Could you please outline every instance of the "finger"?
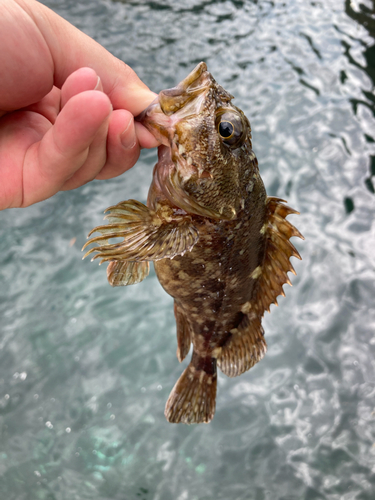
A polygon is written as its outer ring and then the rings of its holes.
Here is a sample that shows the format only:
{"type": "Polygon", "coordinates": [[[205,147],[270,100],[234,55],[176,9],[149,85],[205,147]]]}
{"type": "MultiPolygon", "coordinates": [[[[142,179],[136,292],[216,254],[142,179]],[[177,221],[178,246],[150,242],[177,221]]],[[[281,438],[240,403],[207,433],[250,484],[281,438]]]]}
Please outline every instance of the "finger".
{"type": "Polygon", "coordinates": [[[25,155],[24,170],[24,193],[23,206],[27,206],[52,196],[84,165],[89,155],[89,148],[101,128],[111,113],[111,105],[108,98],[104,93],[93,91],[86,91],[71,98],[59,114],[54,125],[50,128],[41,141],[31,146],[25,155]]]}
{"type": "Polygon", "coordinates": [[[141,148],[146,148],[148,149],[156,147],[160,145],[160,143],[141,123],[137,122],[135,122],[135,129],[137,137],[139,143],[141,148]]]}
{"type": "MultiPolygon", "coordinates": [[[[79,170],[74,173],[72,177],[65,182],[60,190],[70,190],[78,187],[97,177],[97,176],[103,168],[107,160],[107,146],[108,120],[101,126],[91,144],[87,158],[85,162],[79,170]]],[[[75,95],[88,90],[102,90],[102,85],[100,79],[94,70],[90,68],[80,68],[68,77],[61,90],[61,105],[62,107],[75,95]]]]}
{"type": "MultiPolygon", "coordinates": [[[[43,35],[30,15],[23,6],[15,1],[9,2],[0,2],[0,44],[1,48],[0,55],[0,65],[2,69],[0,83],[0,109],[4,111],[11,111],[19,109],[41,100],[45,95],[49,93],[53,86],[54,65],[53,56],[43,35]]],[[[30,10],[35,10],[36,16],[40,17],[42,13],[38,9],[38,2],[28,3],[30,10]]],[[[45,23],[45,16],[41,21],[45,23]]]]}
{"type": "Polygon", "coordinates": [[[103,168],[97,176],[96,179],[106,179],[116,177],[132,167],[136,162],[140,153],[140,148],[135,131],[133,115],[129,111],[123,110],[115,110],[111,116],[108,130],[107,147],[107,161],[103,168]]]}
{"type": "MultiPolygon", "coordinates": [[[[134,123],[135,127],[136,137],[134,137],[133,128],[128,126],[132,117],[131,113],[126,112],[117,115],[113,117],[114,121],[109,130],[110,139],[108,147],[110,153],[114,147],[120,151],[114,151],[113,160],[117,156],[121,159],[123,154],[129,155],[129,144],[134,147],[134,143],[137,139],[142,148],[153,148],[160,145],[159,141],[140,123],[134,123]],[[120,134],[120,142],[118,139],[120,134]]],[[[77,70],[68,77],[61,89],[61,106],[62,108],[71,97],[81,92],[88,90],[99,90],[103,91],[103,86],[100,78],[92,68],[85,67],[77,70]]],[[[119,175],[131,167],[127,166],[118,175],[119,175]]]]}
{"type": "Polygon", "coordinates": [[[48,120],[39,114],[28,111],[17,111],[4,116],[0,121],[0,210],[23,206],[24,189],[23,191],[24,174],[23,172],[26,152],[46,134],[52,125],[48,120]]]}
{"type": "Polygon", "coordinates": [[[107,160],[107,140],[109,120],[109,115],[99,128],[94,137],[89,147],[86,159],[82,165],[62,186],[59,190],[71,190],[79,187],[96,178],[103,168],[107,160]]]}
{"type": "Polygon", "coordinates": [[[66,80],[61,89],[61,107],[62,109],[65,105],[73,96],[85,91],[92,90],[103,90],[103,88],[99,77],[96,72],[92,69],[87,67],[83,67],[72,73],[66,80]]]}
{"type": "Polygon", "coordinates": [[[108,132],[107,145],[107,160],[105,165],[96,178],[99,179],[106,179],[115,177],[120,175],[135,165],[139,157],[141,147],[147,147],[152,148],[160,145],[155,138],[147,129],[140,124],[135,122],[132,114],[125,110],[115,110],[111,115],[108,132]]]}
{"type": "Polygon", "coordinates": [[[43,116],[53,124],[60,110],[60,97],[61,91],[57,87],[53,86],[52,90],[43,98],[39,101],[24,108],[20,111],[29,111],[37,113],[43,116]]]}
{"type": "Polygon", "coordinates": [[[95,179],[106,163],[107,156],[106,149],[108,126],[109,119],[107,118],[98,130],[89,147],[86,159],[82,166],[75,172],[71,178],[64,182],[60,189],[63,191],[75,189],[95,179]]]}

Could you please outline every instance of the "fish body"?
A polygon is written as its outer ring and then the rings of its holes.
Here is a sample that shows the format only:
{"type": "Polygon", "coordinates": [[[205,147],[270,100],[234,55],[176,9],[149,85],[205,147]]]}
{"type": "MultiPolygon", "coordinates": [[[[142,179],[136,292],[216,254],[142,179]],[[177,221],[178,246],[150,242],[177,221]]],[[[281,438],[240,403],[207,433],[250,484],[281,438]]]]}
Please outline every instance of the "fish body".
{"type": "Polygon", "coordinates": [[[301,257],[289,240],[291,236],[303,236],[284,218],[295,211],[276,198],[267,197],[251,142],[251,127],[243,112],[231,103],[233,97],[218,84],[207,70],[205,63],[200,63],[178,86],[161,92],[158,97],[138,118],[162,143],[159,149],[159,160],[155,167],[146,207],[133,199],[108,208],[110,224],[94,228],[102,234],[86,243],[98,243],[87,254],[97,252],[96,257],[109,262],[107,273],[109,282],[114,286],[137,283],[148,275],[150,261],[154,262],[158,278],[163,287],[174,299],[174,308],[177,326],[177,358],[182,362],[193,343],[191,362],[178,380],[166,404],[165,415],[169,422],[198,423],[211,421],[215,412],[217,368],[230,377],[237,376],[249,369],[265,355],[266,347],[261,321],[264,312],[283,290],[282,285],[290,282],[286,273],[294,270],[289,261],[290,256],[301,257]],[[124,242],[111,244],[109,239],[123,236],[124,242]]]}

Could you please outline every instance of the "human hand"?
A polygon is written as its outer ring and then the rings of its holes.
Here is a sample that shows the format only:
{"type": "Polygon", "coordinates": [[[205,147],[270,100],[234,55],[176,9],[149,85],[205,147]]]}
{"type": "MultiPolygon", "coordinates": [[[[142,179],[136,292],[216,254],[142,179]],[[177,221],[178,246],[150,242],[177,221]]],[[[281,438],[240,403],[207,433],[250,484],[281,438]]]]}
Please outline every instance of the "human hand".
{"type": "Polygon", "coordinates": [[[93,179],[108,179],[121,174],[134,165],[138,158],[141,147],[154,147],[158,145],[156,140],[140,123],[134,123],[133,117],[140,113],[155,97],[130,68],[109,53],[105,49],[44,6],[32,0],[11,0],[0,4],[0,65],[3,69],[0,81],[0,208],[24,207],[48,198],[60,190],[74,189],[93,179]]]}

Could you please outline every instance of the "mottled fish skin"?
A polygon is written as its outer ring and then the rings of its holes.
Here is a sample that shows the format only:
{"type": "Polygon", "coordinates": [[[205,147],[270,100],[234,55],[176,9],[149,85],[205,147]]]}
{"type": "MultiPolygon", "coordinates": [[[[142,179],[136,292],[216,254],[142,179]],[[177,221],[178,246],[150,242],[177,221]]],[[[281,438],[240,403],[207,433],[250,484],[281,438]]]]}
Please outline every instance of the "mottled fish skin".
{"type": "Polygon", "coordinates": [[[157,276],[164,289],[175,299],[175,312],[177,327],[177,357],[181,362],[194,344],[191,362],[175,385],[167,402],[165,414],[168,421],[176,423],[207,423],[214,417],[216,396],[217,366],[228,376],[237,376],[250,368],[264,356],[266,347],[261,321],[263,314],[282,292],[282,285],[290,282],[286,273],[294,270],[289,261],[291,256],[301,257],[289,240],[293,236],[303,237],[285,218],[296,211],[285,205],[282,200],[267,196],[258,168],[258,162],[252,149],[250,124],[242,111],[231,104],[232,97],[215,81],[204,63],[200,63],[177,87],[161,92],[156,100],[138,118],[163,144],[159,149],[159,160],[155,167],[146,207],[132,199],[110,208],[107,217],[112,224],[94,228],[102,235],[88,241],[100,244],[87,252],[109,262],[108,279],[113,286],[137,283],[148,275],[148,261],[154,261],[157,276]],[[109,238],[124,236],[123,243],[109,244],[109,238]]]}

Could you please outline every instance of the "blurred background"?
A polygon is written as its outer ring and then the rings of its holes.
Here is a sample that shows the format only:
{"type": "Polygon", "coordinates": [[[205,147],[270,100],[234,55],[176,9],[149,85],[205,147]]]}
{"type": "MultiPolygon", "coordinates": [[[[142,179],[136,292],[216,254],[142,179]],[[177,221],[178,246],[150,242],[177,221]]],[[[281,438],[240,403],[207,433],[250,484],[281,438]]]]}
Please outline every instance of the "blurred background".
{"type": "Polygon", "coordinates": [[[172,299],[161,289],[154,272],[140,285],[114,289],[107,284],[105,268],[81,259],[81,248],[89,231],[101,222],[104,208],[131,197],[145,202],[157,151],[144,151],[136,167],[117,179],[96,182],[25,209],[0,212],[0,498],[6,500],[316,500],[369,500],[375,498],[375,119],[375,18],[374,1],[169,0],[165,1],[49,0],[44,3],[128,63],[154,92],[175,85],[203,59],[216,80],[235,96],[235,104],[245,111],[253,127],[253,146],[268,193],[284,198],[302,215],[289,217],[307,239],[294,241],[304,260],[293,262],[298,273],[285,295],[263,320],[269,350],[263,361],[238,379],[219,378],[216,416],[210,425],[190,426],[168,424],[163,415],[166,398],[187,362],[178,364],[172,299]]]}

